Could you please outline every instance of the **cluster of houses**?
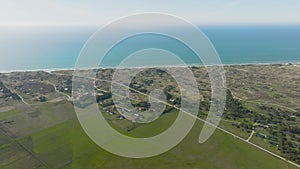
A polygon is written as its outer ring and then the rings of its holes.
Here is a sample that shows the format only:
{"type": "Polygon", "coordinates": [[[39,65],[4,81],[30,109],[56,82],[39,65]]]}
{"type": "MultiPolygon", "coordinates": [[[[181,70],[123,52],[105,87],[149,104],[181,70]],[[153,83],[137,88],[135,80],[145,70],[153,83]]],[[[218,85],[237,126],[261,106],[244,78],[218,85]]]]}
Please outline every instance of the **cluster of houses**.
{"type": "Polygon", "coordinates": [[[110,115],[116,115],[118,114],[117,118],[121,120],[126,119],[124,118],[129,119],[131,119],[132,122],[135,123],[140,120],[143,120],[144,118],[144,116],[143,115],[139,113],[139,111],[144,110],[146,109],[142,107],[138,107],[137,109],[129,110],[128,110],[124,108],[119,108],[121,107],[117,108],[123,113],[120,113],[117,111],[115,106],[113,105],[111,106],[110,106],[103,108],[104,111],[110,115]]]}

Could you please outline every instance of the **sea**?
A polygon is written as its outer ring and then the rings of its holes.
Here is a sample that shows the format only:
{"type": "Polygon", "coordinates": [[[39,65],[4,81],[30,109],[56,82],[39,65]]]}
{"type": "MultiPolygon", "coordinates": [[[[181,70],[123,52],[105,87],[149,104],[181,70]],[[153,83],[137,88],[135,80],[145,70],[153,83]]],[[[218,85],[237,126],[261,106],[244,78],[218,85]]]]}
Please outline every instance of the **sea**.
{"type": "MultiPolygon", "coordinates": [[[[81,50],[86,42],[93,33],[101,27],[94,26],[74,25],[70,26],[0,26],[0,72],[5,72],[21,70],[72,69],[75,65],[81,50]]],[[[220,58],[222,64],[228,64],[232,65],[239,64],[262,64],[285,63],[300,63],[300,25],[200,25],[199,28],[208,38],[215,48],[220,58]]],[[[201,61],[183,44],[167,37],[149,34],[129,38],[118,44],[109,52],[99,67],[115,67],[127,56],[136,51],[147,48],[161,48],[171,51],[182,59],[187,65],[201,65],[201,61]]]]}

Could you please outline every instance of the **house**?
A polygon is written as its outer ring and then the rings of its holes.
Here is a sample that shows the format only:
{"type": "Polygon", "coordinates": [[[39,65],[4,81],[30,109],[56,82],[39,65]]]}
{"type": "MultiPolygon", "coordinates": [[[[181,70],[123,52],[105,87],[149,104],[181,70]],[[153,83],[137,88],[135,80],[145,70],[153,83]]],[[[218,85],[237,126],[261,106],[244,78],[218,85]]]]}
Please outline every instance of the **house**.
{"type": "Polygon", "coordinates": [[[265,135],[262,134],[258,132],[257,131],[256,136],[263,139],[266,138],[265,135]]]}

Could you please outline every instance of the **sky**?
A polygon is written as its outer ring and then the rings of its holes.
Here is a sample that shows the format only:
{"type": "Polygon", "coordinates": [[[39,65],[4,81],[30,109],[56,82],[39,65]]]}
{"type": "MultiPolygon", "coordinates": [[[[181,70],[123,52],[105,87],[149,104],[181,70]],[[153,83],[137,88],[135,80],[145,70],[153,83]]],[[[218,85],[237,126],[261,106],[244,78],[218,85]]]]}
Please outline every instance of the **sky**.
{"type": "MultiPolygon", "coordinates": [[[[77,57],[80,50],[88,38],[98,29],[105,25],[125,16],[147,12],[155,12],[169,14],[177,16],[195,24],[200,27],[206,24],[275,24],[300,25],[300,0],[150,0],[68,0],[0,0],[0,70],[35,69],[42,65],[53,67],[58,67],[56,60],[58,60],[61,67],[70,66],[71,60],[77,57]]],[[[298,44],[298,36],[295,35],[298,44]]],[[[244,39],[246,42],[252,39],[244,39]]],[[[128,26],[134,27],[132,24],[128,26]]]]}
{"type": "Polygon", "coordinates": [[[300,0],[184,0],[120,0],[116,1],[100,0],[0,0],[0,25],[10,25],[55,24],[104,24],[122,17],[133,14],[145,12],[160,12],[175,15],[194,23],[210,23],[214,24],[225,23],[249,23],[272,24],[300,24],[300,0]]]}

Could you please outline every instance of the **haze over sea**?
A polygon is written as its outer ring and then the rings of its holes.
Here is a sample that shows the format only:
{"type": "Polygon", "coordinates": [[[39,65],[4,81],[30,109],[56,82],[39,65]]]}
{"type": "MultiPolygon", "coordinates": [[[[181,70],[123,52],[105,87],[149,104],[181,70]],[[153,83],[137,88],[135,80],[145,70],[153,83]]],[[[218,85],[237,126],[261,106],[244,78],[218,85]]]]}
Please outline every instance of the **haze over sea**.
{"type": "MultiPolygon", "coordinates": [[[[4,26],[0,28],[0,71],[28,70],[41,69],[56,69],[73,68],[76,62],[79,52],[87,40],[98,28],[85,26],[43,26],[31,27],[33,26],[17,27],[4,26]]],[[[274,25],[213,25],[209,26],[200,26],[201,30],[205,33],[215,47],[223,64],[253,64],[276,63],[291,63],[300,62],[300,26],[274,25]]],[[[175,53],[188,64],[199,63],[192,53],[186,51],[179,42],[175,42],[165,37],[150,35],[139,36],[132,38],[120,43],[109,53],[101,66],[114,67],[125,57],[136,50],[148,47],[162,47],[175,53]]]]}

